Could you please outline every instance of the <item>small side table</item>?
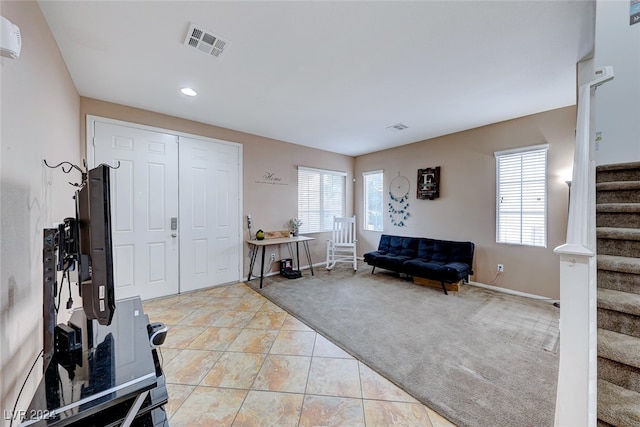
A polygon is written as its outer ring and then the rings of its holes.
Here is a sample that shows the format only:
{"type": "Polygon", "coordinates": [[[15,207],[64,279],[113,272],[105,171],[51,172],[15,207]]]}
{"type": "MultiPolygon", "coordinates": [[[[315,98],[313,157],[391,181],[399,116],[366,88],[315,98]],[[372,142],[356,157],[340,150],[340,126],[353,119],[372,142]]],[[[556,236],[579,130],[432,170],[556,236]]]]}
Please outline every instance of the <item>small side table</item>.
{"type": "Polygon", "coordinates": [[[252,246],[251,251],[250,266],[247,281],[251,280],[251,276],[259,248],[262,247],[260,277],[260,288],[262,288],[264,275],[264,269],[265,251],[267,246],[286,244],[288,245],[289,254],[292,254],[292,244],[296,244],[296,252],[297,268],[300,269],[299,250],[299,243],[302,242],[304,251],[305,251],[311,272],[312,276],[314,274],[308,242],[316,239],[315,238],[306,236],[294,236],[294,237],[267,239],[261,240],[251,239],[246,242],[252,246]]]}

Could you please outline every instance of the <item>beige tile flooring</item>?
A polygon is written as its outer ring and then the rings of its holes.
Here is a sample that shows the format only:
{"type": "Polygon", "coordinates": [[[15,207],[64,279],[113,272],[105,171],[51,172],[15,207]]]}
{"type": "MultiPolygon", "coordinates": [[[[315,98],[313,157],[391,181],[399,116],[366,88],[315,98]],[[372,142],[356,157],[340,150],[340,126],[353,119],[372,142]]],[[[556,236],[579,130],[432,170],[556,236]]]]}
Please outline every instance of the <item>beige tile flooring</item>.
{"type": "Polygon", "coordinates": [[[165,408],[171,427],[190,426],[368,426],[453,426],[449,422],[313,330],[244,284],[240,283],[144,302],[143,306],[151,321],[163,322],[170,328],[160,354],[167,382],[169,401],[165,408]]]}

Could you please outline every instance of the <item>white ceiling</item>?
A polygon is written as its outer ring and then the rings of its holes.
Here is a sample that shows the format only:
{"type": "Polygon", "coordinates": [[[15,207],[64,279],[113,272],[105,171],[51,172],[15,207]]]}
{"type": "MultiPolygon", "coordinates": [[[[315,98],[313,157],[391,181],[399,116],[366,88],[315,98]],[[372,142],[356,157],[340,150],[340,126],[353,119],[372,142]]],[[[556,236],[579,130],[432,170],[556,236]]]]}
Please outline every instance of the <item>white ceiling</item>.
{"type": "Polygon", "coordinates": [[[595,1],[336,1],[232,2],[210,1],[40,1],[41,7],[80,95],[135,107],[280,140],[349,155],[359,155],[522,116],[575,104],[575,64],[593,49],[595,1]],[[183,45],[191,21],[231,42],[219,59],[183,45]],[[199,92],[196,98],[185,97],[178,90],[186,85],[199,92]],[[400,122],[409,128],[399,132],[386,128],[400,122]]]}

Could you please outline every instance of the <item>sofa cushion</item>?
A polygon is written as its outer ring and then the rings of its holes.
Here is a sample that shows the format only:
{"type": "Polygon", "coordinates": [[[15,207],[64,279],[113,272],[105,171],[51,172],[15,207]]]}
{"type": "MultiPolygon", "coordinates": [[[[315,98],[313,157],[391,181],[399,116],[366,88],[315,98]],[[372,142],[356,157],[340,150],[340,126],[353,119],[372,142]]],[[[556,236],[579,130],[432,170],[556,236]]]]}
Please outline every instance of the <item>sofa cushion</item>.
{"type": "Polygon", "coordinates": [[[450,261],[453,262],[468,264],[470,267],[473,263],[474,243],[470,242],[457,242],[452,248],[450,256],[450,261]]]}
{"type": "Polygon", "coordinates": [[[433,256],[435,243],[435,239],[424,238],[420,238],[419,241],[418,248],[416,256],[417,258],[427,260],[431,260],[433,256]]]}
{"type": "Polygon", "coordinates": [[[407,257],[409,256],[385,254],[387,255],[380,255],[375,258],[375,265],[381,268],[398,272],[405,272],[404,264],[413,258],[407,257]]]}
{"type": "Polygon", "coordinates": [[[444,280],[444,276],[446,276],[445,264],[443,262],[433,261],[428,261],[420,259],[407,260],[404,266],[405,272],[410,276],[426,278],[438,281],[444,280]]]}
{"type": "Polygon", "coordinates": [[[466,277],[470,274],[470,266],[462,263],[444,263],[436,261],[426,261],[419,259],[413,259],[405,262],[404,266],[404,271],[411,276],[426,278],[438,281],[442,281],[450,283],[456,282],[466,277]]]}
{"type": "Polygon", "coordinates": [[[445,263],[449,262],[452,249],[452,242],[446,241],[436,240],[434,243],[434,252],[431,260],[440,262],[445,263]]]}
{"type": "Polygon", "coordinates": [[[390,245],[392,236],[383,234],[384,235],[381,235],[378,247],[378,252],[385,253],[389,252],[390,245]]]}
{"type": "Polygon", "coordinates": [[[405,256],[411,258],[415,257],[418,245],[419,239],[410,237],[391,236],[389,244],[389,248],[387,252],[390,254],[397,255],[405,256]]]}

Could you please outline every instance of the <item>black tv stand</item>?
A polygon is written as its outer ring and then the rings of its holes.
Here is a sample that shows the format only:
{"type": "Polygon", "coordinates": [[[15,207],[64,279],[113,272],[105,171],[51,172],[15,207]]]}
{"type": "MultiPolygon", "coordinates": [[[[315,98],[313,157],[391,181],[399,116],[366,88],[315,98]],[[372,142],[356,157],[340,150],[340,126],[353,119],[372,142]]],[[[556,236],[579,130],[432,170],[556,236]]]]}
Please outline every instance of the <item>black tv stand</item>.
{"type": "Polygon", "coordinates": [[[95,320],[87,319],[82,308],[74,310],[67,326],[80,335],[81,346],[70,353],[64,350],[55,351],[45,369],[44,376],[35,394],[20,426],[59,426],[66,425],[89,426],[169,426],[163,406],[168,400],[164,376],[155,350],[150,347],[147,325],[149,321],[139,297],[117,301],[112,323],[108,326],[101,325],[95,320]]]}

